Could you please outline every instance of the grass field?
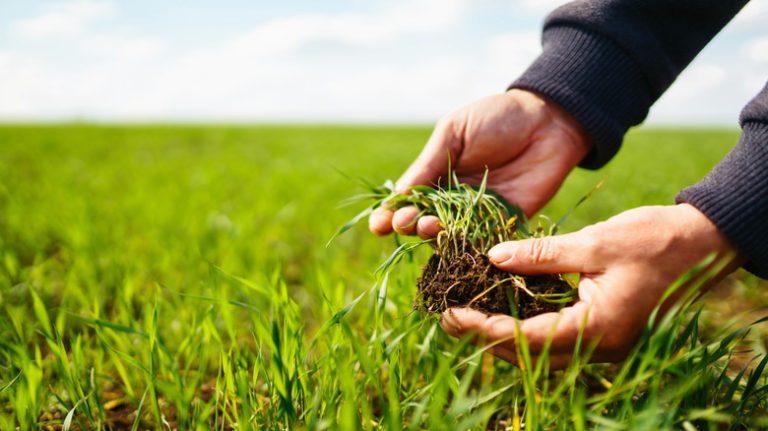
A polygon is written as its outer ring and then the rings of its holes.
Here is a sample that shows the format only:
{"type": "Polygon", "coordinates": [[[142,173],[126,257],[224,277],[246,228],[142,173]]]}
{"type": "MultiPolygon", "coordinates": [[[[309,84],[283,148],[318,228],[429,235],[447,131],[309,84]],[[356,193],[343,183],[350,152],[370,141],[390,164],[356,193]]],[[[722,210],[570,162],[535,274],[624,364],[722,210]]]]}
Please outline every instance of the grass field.
{"type": "MultiPolygon", "coordinates": [[[[360,189],[336,170],[378,182],[397,177],[424,144],[430,128],[363,127],[87,126],[0,126],[0,428],[227,429],[297,428],[466,429],[734,429],[768,427],[768,388],[763,323],[738,332],[739,327],[768,314],[768,284],[740,271],[696,304],[658,324],[623,365],[585,365],[578,360],[566,371],[554,373],[531,363],[519,370],[443,333],[435,321],[412,311],[415,280],[428,254],[422,249],[382,282],[371,274],[392,249],[392,238],[374,238],[361,225],[324,247],[335,230],[356,212],[354,208],[336,209],[339,202],[360,189]]],[[[672,203],[676,191],[702,177],[736,141],[737,131],[651,130],[633,132],[616,160],[599,172],[576,171],[544,213],[558,218],[604,176],[607,183],[570,218],[564,230],[573,230],[635,206],[672,203]]]]}

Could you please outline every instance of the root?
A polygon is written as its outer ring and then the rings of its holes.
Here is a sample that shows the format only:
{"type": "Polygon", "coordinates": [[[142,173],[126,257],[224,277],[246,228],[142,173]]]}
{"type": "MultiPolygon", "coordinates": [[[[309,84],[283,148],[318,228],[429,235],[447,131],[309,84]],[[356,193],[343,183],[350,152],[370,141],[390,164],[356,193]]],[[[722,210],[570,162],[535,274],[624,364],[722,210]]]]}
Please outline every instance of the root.
{"type": "Polygon", "coordinates": [[[493,266],[486,255],[468,250],[453,256],[441,256],[438,249],[424,268],[421,276],[418,281],[419,295],[418,307],[430,312],[439,313],[451,306],[467,306],[490,314],[495,313],[511,314],[510,305],[514,307],[517,317],[526,318],[546,312],[555,311],[572,302],[576,297],[574,289],[557,275],[546,275],[526,276],[507,273],[493,266]]]}

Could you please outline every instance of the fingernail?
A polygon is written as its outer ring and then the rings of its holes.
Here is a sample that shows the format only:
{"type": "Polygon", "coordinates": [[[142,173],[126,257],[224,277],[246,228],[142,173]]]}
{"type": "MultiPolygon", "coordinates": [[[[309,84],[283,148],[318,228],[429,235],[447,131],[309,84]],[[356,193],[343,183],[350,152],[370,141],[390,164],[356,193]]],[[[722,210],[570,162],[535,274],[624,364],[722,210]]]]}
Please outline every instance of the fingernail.
{"type": "Polygon", "coordinates": [[[490,249],[488,253],[490,260],[496,263],[500,263],[505,261],[509,259],[511,255],[508,249],[508,245],[500,244],[490,249]]]}
{"type": "Polygon", "coordinates": [[[389,221],[390,216],[385,212],[383,212],[377,209],[370,214],[369,219],[369,224],[372,225],[378,224],[383,222],[388,223],[389,221]]]}

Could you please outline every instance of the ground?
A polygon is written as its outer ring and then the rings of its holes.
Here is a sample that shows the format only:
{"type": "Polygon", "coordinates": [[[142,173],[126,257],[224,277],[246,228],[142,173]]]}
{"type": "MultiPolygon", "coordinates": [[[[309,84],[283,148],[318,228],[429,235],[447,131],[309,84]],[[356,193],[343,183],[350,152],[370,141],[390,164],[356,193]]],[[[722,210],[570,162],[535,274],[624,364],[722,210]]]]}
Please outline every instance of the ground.
{"type": "MultiPolygon", "coordinates": [[[[67,422],[74,428],[329,428],[409,428],[644,429],[762,426],[766,423],[766,377],[762,375],[765,323],[724,341],[738,326],[768,315],[768,284],[741,271],[683,313],[661,324],[624,365],[573,366],[565,372],[551,373],[533,363],[519,370],[442,333],[435,321],[412,311],[417,276],[429,253],[424,249],[380,281],[371,274],[393,248],[392,240],[372,237],[361,225],[325,247],[328,237],[356,211],[336,204],[359,191],[353,176],[379,183],[397,177],[429,136],[429,127],[318,127],[7,125],[0,128],[0,429],[60,428],[67,422]]],[[[738,139],[736,130],[642,130],[631,133],[617,159],[599,172],[577,171],[543,213],[558,218],[605,176],[605,185],[567,221],[566,232],[635,206],[672,203],[676,191],[704,175],[738,139]]]]}

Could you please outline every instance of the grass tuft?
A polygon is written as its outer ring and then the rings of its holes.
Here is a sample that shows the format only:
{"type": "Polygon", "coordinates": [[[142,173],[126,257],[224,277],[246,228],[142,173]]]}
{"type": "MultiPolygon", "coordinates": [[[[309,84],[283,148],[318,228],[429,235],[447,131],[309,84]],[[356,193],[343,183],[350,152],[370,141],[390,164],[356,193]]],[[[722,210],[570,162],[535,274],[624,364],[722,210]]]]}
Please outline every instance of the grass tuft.
{"type": "MultiPolygon", "coordinates": [[[[373,278],[369,272],[387,258],[379,239],[353,228],[327,249],[324,242],[345,221],[335,202],[349,190],[349,180],[329,173],[330,164],[349,172],[390,177],[399,173],[429,136],[430,128],[151,126],[0,126],[0,430],[59,429],[75,405],[71,429],[463,429],[620,429],[647,430],[768,428],[768,381],[763,367],[768,285],[742,271],[703,298],[704,308],[688,303],[650,327],[628,360],[618,365],[586,365],[591,346],[584,343],[568,369],[555,373],[528,357],[522,370],[496,360],[469,342],[445,336],[434,317],[412,312],[414,283],[431,250],[420,247],[401,257],[396,270],[373,278]]],[[[575,171],[545,213],[565,214],[573,198],[608,174],[599,197],[572,214],[568,224],[583,226],[637,205],[668,203],[678,189],[697,180],[730,149],[738,131],[646,130],[629,134],[620,157],[600,172],[575,171]]]]}

